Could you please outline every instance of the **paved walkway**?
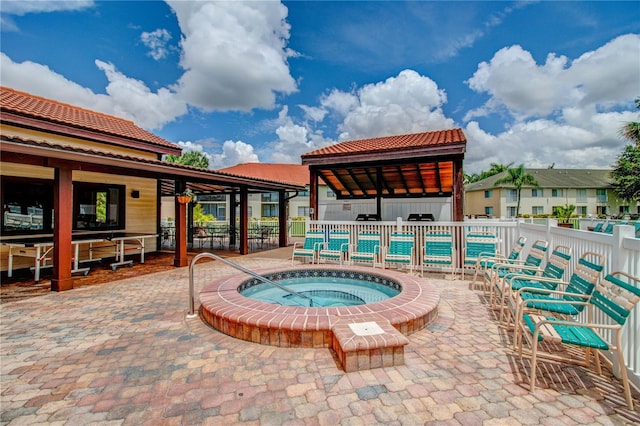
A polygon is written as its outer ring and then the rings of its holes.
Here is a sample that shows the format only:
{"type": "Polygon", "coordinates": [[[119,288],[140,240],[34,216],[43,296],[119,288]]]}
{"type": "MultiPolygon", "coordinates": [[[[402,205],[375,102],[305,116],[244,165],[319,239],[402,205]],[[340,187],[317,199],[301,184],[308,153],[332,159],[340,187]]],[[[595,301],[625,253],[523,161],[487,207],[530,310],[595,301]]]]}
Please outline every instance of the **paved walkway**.
{"type": "MultiPolygon", "coordinates": [[[[410,336],[405,353],[406,365],[345,374],[330,349],[292,349],[263,346],[233,339],[206,326],[199,318],[186,319],[188,267],[5,303],[1,307],[1,371],[0,424],[5,425],[187,425],[194,424],[217,425],[420,425],[424,424],[491,425],[547,424],[552,425],[592,424],[615,425],[640,423],[640,410],[627,411],[620,382],[607,375],[600,377],[582,368],[542,364],[539,387],[534,393],[527,392],[525,368],[529,365],[506,351],[507,341],[478,293],[469,289],[468,282],[432,279],[441,292],[440,316],[435,324],[410,336]]],[[[281,251],[239,257],[234,260],[246,267],[254,268],[289,264],[281,251]]],[[[211,280],[235,272],[218,261],[197,266],[196,279],[198,289],[211,280]]]]}

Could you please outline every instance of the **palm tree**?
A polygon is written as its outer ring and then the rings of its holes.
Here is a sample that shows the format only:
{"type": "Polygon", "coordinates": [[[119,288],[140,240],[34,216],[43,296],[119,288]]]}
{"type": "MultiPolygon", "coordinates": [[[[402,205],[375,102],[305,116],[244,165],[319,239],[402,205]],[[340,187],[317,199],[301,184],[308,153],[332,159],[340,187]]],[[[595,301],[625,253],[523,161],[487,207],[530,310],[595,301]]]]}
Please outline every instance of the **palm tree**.
{"type": "Polygon", "coordinates": [[[507,168],[507,175],[499,179],[495,183],[496,185],[506,183],[515,186],[517,193],[517,202],[516,217],[520,215],[520,211],[521,191],[523,186],[527,185],[536,187],[540,187],[538,183],[532,175],[527,173],[523,164],[522,164],[515,168],[507,168]]]}
{"type": "MultiPolygon", "coordinates": [[[[640,122],[635,122],[627,122],[620,130],[620,135],[624,138],[632,142],[638,147],[640,144],[640,122]]],[[[640,111],[640,96],[634,100],[636,106],[640,111]]]]}

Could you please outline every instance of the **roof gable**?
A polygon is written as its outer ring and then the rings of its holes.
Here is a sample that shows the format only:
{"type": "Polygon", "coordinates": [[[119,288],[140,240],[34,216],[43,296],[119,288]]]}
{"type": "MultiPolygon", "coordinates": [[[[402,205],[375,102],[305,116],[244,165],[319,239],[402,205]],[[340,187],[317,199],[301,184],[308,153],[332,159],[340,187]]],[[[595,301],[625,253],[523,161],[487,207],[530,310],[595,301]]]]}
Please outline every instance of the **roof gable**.
{"type": "MultiPolygon", "coordinates": [[[[135,125],[132,121],[44,98],[9,88],[0,86],[0,109],[2,113],[2,122],[19,126],[37,128],[43,131],[49,130],[41,123],[53,123],[60,126],[55,128],[57,133],[66,134],[72,134],[72,129],[83,129],[85,134],[94,136],[89,139],[132,147],[127,141],[136,141],[146,146],[147,150],[154,151],[153,147],[164,148],[158,151],[165,154],[168,148],[172,153],[181,153],[181,148],[177,145],[172,143],[135,125]],[[117,139],[101,140],[99,135],[115,136],[117,139]],[[35,120],[40,123],[30,123],[29,119],[35,120]],[[120,144],[118,138],[123,138],[120,144]]],[[[77,135],[72,136],[81,137],[77,135]]]]}

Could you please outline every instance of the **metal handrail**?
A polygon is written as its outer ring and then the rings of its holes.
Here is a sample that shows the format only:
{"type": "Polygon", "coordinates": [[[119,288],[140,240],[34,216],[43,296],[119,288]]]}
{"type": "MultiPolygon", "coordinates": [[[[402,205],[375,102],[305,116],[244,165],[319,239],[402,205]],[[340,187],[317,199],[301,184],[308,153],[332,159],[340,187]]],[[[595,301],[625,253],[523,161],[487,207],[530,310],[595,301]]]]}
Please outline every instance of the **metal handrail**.
{"type": "Polygon", "coordinates": [[[193,258],[189,266],[189,311],[187,315],[189,317],[195,317],[195,306],[194,283],[194,266],[199,259],[207,257],[215,259],[220,261],[263,282],[274,286],[284,291],[289,294],[305,299],[309,300],[309,306],[312,307],[313,303],[312,298],[290,289],[264,277],[246,268],[212,253],[200,253],[193,258]]]}

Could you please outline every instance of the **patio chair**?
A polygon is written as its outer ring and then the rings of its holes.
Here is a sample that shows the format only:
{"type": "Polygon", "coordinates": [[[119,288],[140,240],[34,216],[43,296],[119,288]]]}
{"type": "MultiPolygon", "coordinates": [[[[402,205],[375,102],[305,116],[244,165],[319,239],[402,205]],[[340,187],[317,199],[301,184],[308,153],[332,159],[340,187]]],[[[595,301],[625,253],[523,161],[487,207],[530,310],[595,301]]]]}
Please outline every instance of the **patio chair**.
{"type": "Polygon", "coordinates": [[[350,246],[350,251],[348,254],[348,259],[351,264],[357,262],[366,263],[370,262],[374,268],[375,266],[380,254],[381,241],[381,237],[380,233],[374,232],[360,232],[357,237],[357,244],[350,246]]]}
{"type": "Polygon", "coordinates": [[[593,232],[602,232],[604,227],[604,222],[597,222],[593,230],[593,232]]]}
{"type": "Polygon", "coordinates": [[[321,246],[324,241],[324,231],[308,231],[305,236],[305,240],[301,246],[298,246],[298,242],[294,243],[293,251],[292,255],[291,264],[293,265],[295,257],[299,257],[303,259],[310,259],[312,264],[314,263],[318,252],[321,246]]]}
{"type": "Polygon", "coordinates": [[[464,281],[465,268],[468,266],[475,268],[478,262],[478,259],[483,256],[488,257],[495,257],[497,250],[497,239],[494,234],[487,232],[474,232],[467,235],[465,239],[464,258],[462,268],[462,278],[464,281]]]}
{"type": "MultiPolygon", "coordinates": [[[[503,323],[504,315],[511,311],[507,311],[509,301],[512,300],[512,293],[524,287],[539,289],[540,291],[553,290],[562,279],[572,257],[572,248],[558,244],[553,250],[543,270],[536,268],[522,267],[522,269],[529,269],[535,272],[534,276],[521,273],[508,274],[501,282],[496,283],[492,289],[495,292],[492,300],[494,309],[500,308],[500,322],[503,323]],[[542,281],[538,281],[539,276],[544,279],[559,280],[550,282],[542,281]]],[[[513,307],[513,312],[515,312],[515,307],[513,307]]]]}
{"type": "Polygon", "coordinates": [[[410,233],[392,233],[389,242],[389,246],[385,253],[383,261],[383,267],[386,268],[388,264],[394,264],[399,267],[402,265],[408,265],[410,274],[412,272],[414,264],[413,258],[414,250],[414,234],[410,233]]]}
{"type": "MultiPolygon", "coordinates": [[[[578,322],[571,319],[561,319],[541,313],[524,314],[523,318],[526,337],[530,346],[531,367],[529,376],[530,392],[535,390],[537,364],[539,358],[591,367],[592,354],[597,374],[601,374],[600,351],[611,351],[616,353],[622,379],[628,409],[633,411],[633,403],[622,346],[622,329],[629,315],[640,299],[640,279],[622,272],[615,272],[606,276],[588,300],[574,301],[574,305],[586,306],[587,312],[586,322],[578,322]],[[566,345],[585,349],[584,359],[579,359],[572,353],[557,351],[557,345],[566,345]],[[540,346],[539,342],[549,342],[553,353],[539,350],[540,346]]],[[[520,355],[522,355],[522,346],[520,346],[520,355]]]]}
{"type": "Polygon", "coordinates": [[[496,263],[507,264],[516,262],[520,255],[525,245],[527,238],[521,235],[516,241],[508,257],[502,256],[498,254],[492,255],[481,255],[477,257],[472,286],[476,289],[476,281],[479,273],[483,276],[483,289],[488,291],[491,280],[491,269],[496,263]]]}
{"type": "Polygon", "coordinates": [[[421,268],[421,275],[424,276],[424,272],[425,266],[450,267],[452,280],[455,276],[455,251],[453,247],[453,238],[450,232],[446,231],[440,231],[432,230],[425,233],[425,244],[423,248],[421,268]]]}
{"type": "Polygon", "coordinates": [[[500,284],[507,276],[515,274],[529,275],[530,276],[535,275],[543,269],[540,266],[545,258],[549,243],[544,240],[536,240],[530,248],[526,258],[524,260],[518,259],[511,260],[503,263],[499,262],[493,264],[490,269],[485,269],[483,276],[484,285],[489,288],[490,296],[492,303],[496,286],[500,288],[500,284]]]}
{"type": "Polygon", "coordinates": [[[603,230],[602,232],[608,234],[613,234],[613,231],[616,224],[615,222],[609,222],[603,230]]]}
{"type": "Polygon", "coordinates": [[[339,262],[341,265],[347,256],[350,242],[350,235],[349,231],[330,231],[328,241],[321,244],[318,254],[318,262],[330,260],[339,262]]]}
{"type": "Polygon", "coordinates": [[[521,338],[524,327],[523,317],[525,313],[529,313],[537,311],[546,311],[559,317],[566,318],[575,316],[581,313],[589,300],[600,278],[604,265],[604,256],[593,252],[586,252],[579,260],[574,272],[568,282],[546,278],[539,278],[537,283],[545,283],[556,284],[556,289],[542,291],[536,287],[523,287],[513,294],[513,300],[515,308],[514,321],[515,325],[514,338],[514,348],[521,344],[521,338]]]}

